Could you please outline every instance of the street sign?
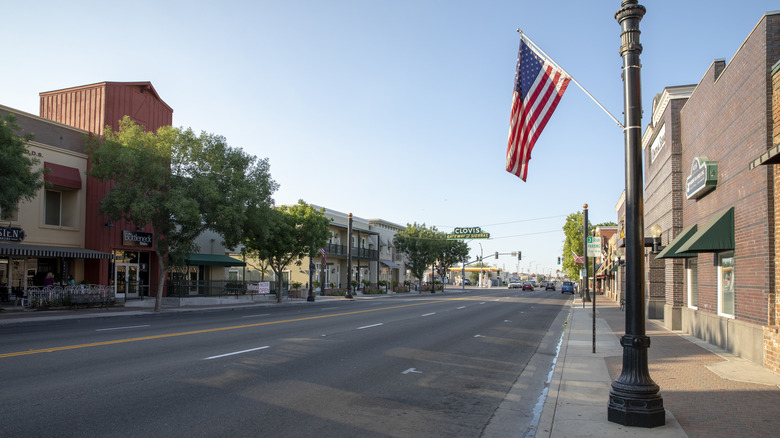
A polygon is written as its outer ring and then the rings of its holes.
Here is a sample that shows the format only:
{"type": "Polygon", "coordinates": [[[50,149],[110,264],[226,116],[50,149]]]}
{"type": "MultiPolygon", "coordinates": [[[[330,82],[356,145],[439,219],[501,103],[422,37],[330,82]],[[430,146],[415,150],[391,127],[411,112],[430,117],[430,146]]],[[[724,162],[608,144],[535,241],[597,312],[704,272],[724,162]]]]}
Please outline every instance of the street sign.
{"type": "Polygon", "coordinates": [[[453,231],[453,233],[448,233],[446,237],[448,240],[469,239],[490,239],[490,234],[484,231],[479,227],[456,227],[453,231]]]}
{"type": "Polygon", "coordinates": [[[601,237],[597,237],[587,236],[587,257],[602,257],[601,248],[601,237]]]}

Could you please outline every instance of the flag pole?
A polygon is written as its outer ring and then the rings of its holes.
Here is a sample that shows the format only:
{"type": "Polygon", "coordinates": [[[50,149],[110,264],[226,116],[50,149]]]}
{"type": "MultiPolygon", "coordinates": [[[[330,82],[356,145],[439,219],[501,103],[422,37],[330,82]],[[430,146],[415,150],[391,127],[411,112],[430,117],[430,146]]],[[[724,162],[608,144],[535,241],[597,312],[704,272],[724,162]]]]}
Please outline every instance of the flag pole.
{"type": "Polygon", "coordinates": [[[559,65],[526,35],[521,29],[517,29],[517,32],[521,34],[521,39],[524,39],[534,46],[534,49],[538,51],[543,55],[553,64],[571,78],[572,83],[573,82],[605,112],[621,129],[625,129],[624,125],[615,118],[603,105],[580,84],[574,77],[567,72],[559,65]]]}

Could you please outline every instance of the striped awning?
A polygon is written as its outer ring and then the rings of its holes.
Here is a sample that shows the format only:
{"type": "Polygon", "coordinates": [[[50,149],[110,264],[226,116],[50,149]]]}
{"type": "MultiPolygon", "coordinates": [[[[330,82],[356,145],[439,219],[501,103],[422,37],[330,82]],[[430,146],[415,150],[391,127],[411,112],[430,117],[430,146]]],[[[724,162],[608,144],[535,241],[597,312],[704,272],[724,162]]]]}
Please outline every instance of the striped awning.
{"type": "Polygon", "coordinates": [[[21,256],[52,257],[94,259],[112,259],[113,255],[111,254],[88,249],[73,247],[44,246],[40,245],[10,244],[2,243],[0,246],[0,255],[21,256]]]}

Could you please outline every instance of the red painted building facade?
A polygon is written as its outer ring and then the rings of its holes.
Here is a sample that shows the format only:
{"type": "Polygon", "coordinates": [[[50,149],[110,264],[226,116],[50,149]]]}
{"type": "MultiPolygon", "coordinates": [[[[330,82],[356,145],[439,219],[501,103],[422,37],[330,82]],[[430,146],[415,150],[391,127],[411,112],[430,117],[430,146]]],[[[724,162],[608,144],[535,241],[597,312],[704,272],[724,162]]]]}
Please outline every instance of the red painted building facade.
{"type": "MultiPolygon", "coordinates": [[[[110,190],[111,183],[88,177],[87,184],[85,248],[114,254],[116,260],[89,260],[85,262],[85,277],[90,283],[116,285],[118,298],[133,298],[155,294],[159,275],[158,264],[151,242],[154,230],[147,224],[134,224],[123,221],[112,223],[99,212],[99,203],[110,190]]],[[[111,126],[112,130],[118,130],[118,122],[126,115],[152,133],[162,126],[172,126],[173,109],[160,98],[150,82],[104,82],[40,93],[40,117],[79,128],[96,135],[103,135],[106,126],[111,126]]]]}

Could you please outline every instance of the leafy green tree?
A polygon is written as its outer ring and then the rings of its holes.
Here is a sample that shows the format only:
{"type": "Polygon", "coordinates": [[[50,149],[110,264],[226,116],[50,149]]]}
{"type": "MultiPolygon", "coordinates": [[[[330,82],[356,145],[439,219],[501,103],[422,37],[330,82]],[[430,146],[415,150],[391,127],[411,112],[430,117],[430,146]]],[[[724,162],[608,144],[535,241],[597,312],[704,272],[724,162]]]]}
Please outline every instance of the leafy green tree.
{"type": "Polygon", "coordinates": [[[436,261],[438,254],[438,244],[437,231],[435,227],[427,228],[424,223],[419,225],[415,222],[414,224],[408,224],[404,230],[396,234],[394,240],[394,245],[399,253],[404,254],[408,260],[411,272],[414,277],[418,279],[418,283],[421,291],[422,285],[422,280],[426,269],[436,261]]]}
{"type": "Polygon", "coordinates": [[[257,220],[250,221],[247,228],[247,234],[245,243],[248,253],[253,254],[259,258],[267,260],[269,265],[276,275],[277,281],[277,302],[282,302],[283,270],[294,261],[299,266],[304,256],[314,257],[319,249],[325,245],[330,235],[329,226],[330,220],[324,216],[324,209],[318,210],[299,199],[298,204],[291,206],[284,206],[272,210],[265,224],[257,220]]]}
{"type": "Polygon", "coordinates": [[[20,201],[31,201],[44,184],[42,177],[45,169],[33,170],[40,162],[37,158],[30,156],[26,149],[26,143],[34,138],[31,134],[20,135],[15,132],[20,131],[14,114],[8,114],[0,123],[0,188],[0,217],[10,217],[16,212],[20,201]]]}
{"type": "Polygon", "coordinates": [[[160,275],[154,311],[160,311],[165,275],[172,269],[184,266],[187,255],[198,250],[195,240],[203,231],[211,230],[221,235],[225,246],[233,247],[243,240],[248,217],[266,216],[272,204],[271,194],[278,186],[270,177],[268,160],[256,158],[228,145],[223,137],[206,133],[196,135],[189,129],[162,127],[156,133],[148,132],[125,116],[120,122],[118,131],[107,130],[104,138],[91,137],[89,141],[91,168],[88,175],[111,183],[111,190],[100,203],[100,211],[113,221],[123,219],[139,226],[150,224],[153,228],[153,245],[157,258],[160,275]]]}
{"type": "Polygon", "coordinates": [[[443,278],[449,268],[465,260],[469,253],[469,248],[467,244],[460,240],[446,240],[446,233],[439,233],[440,244],[438,260],[440,261],[441,270],[440,274],[443,278]]]}
{"type": "Polygon", "coordinates": [[[564,224],[563,229],[565,238],[563,248],[563,252],[562,269],[567,277],[574,279],[579,278],[580,270],[585,266],[575,263],[573,255],[581,256],[584,254],[583,239],[583,216],[582,212],[576,212],[568,215],[564,224]]]}

